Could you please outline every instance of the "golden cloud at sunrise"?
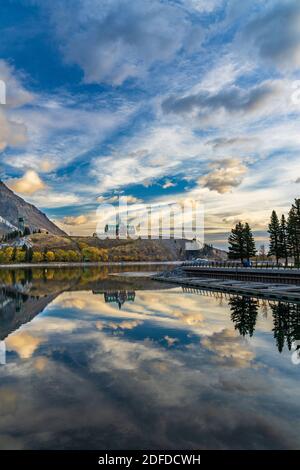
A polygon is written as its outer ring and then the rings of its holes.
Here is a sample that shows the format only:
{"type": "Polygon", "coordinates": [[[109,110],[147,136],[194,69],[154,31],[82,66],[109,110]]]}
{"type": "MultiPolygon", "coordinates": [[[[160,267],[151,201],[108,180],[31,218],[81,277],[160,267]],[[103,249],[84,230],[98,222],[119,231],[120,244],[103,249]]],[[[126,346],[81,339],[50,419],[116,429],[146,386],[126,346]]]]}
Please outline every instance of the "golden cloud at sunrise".
{"type": "Polygon", "coordinates": [[[46,188],[45,183],[41,179],[37,172],[33,170],[29,170],[20,178],[10,179],[7,183],[10,189],[18,193],[29,195],[33,194],[46,188]]]}

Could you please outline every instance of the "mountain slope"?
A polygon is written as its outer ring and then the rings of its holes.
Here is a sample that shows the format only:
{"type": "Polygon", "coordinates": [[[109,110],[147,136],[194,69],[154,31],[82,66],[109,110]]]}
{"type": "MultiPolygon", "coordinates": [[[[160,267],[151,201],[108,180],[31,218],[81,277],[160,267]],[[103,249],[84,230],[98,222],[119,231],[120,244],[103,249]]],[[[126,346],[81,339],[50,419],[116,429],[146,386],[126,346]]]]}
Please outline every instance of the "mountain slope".
{"type": "Polygon", "coordinates": [[[24,219],[25,225],[29,227],[31,231],[41,229],[47,230],[50,233],[56,235],[65,235],[65,233],[49,220],[45,214],[40,211],[34,206],[28,203],[18,196],[12,191],[2,182],[0,180],[0,234],[4,234],[14,229],[14,227],[19,227],[18,218],[21,217],[24,219]]]}

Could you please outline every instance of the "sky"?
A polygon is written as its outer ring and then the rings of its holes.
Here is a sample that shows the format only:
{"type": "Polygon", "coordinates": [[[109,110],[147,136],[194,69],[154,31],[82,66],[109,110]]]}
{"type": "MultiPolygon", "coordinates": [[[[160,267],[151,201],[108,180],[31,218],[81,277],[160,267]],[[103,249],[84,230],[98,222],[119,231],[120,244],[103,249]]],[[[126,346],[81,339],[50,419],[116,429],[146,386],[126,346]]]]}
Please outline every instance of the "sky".
{"type": "Polygon", "coordinates": [[[117,196],[127,196],[130,203],[163,205],[188,199],[200,201],[205,210],[205,241],[225,248],[229,230],[239,220],[248,221],[253,228],[258,246],[266,241],[266,230],[271,210],[286,214],[300,187],[299,131],[300,103],[300,1],[248,0],[131,0],[6,0],[1,6],[0,81],[6,88],[6,100],[0,107],[0,178],[19,195],[37,206],[70,234],[91,235],[95,230],[96,212],[103,202],[114,202],[117,196]]]}

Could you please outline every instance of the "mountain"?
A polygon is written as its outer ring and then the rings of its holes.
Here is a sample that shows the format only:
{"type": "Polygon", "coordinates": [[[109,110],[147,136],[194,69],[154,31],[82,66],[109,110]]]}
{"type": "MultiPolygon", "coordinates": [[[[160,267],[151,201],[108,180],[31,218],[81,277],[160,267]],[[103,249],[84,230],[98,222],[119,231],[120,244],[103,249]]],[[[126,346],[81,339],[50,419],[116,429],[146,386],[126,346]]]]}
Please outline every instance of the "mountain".
{"type": "Polygon", "coordinates": [[[29,227],[31,231],[36,230],[43,229],[54,235],[67,235],[47,218],[48,217],[34,206],[28,203],[18,196],[12,191],[2,182],[0,180],[0,235],[1,235],[20,227],[19,218],[23,218],[25,225],[29,227]]]}

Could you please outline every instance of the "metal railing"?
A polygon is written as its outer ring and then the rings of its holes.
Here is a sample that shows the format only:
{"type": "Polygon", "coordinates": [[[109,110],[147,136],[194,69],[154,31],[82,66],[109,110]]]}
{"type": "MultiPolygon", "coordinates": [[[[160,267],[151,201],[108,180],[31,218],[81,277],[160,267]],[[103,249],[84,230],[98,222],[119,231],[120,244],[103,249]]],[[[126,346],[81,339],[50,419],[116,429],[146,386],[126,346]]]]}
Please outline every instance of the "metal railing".
{"type": "Polygon", "coordinates": [[[273,269],[285,271],[288,270],[300,270],[300,267],[295,266],[295,265],[290,263],[287,265],[281,264],[277,264],[273,262],[263,262],[257,261],[251,262],[251,265],[245,267],[241,262],[221,261],[210,261],[212,260],[202,261],[193,260],[189,261],[183,261],[182,266],[192,267],[213,268],[238,269],[268,269],[273,270],[273,269]]]}

